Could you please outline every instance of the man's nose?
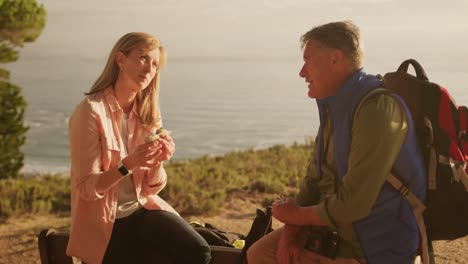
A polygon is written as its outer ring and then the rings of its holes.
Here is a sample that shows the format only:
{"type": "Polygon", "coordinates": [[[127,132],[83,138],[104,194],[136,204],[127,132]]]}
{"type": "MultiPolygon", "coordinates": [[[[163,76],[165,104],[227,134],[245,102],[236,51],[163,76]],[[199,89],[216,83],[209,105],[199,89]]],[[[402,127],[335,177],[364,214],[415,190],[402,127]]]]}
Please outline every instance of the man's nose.
{"type": "Polygon", "coordinates": [[[303,66],[300,71],[299,74],[299,75],[301,78],[305,78],[305,75],[304,66],[303,66]]]}

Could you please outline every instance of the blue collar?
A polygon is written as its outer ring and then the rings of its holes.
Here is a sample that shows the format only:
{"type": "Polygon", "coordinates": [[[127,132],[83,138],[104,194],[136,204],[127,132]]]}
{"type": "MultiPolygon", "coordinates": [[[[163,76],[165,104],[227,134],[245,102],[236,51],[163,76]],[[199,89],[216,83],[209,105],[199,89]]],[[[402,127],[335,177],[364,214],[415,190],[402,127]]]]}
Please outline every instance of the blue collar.
{"type": "Polygon", "coordinates": [[[366,75],[366,74],[363,69],[364,68],[362,68],[358,70],[339,87],[335,95],[327,97],[322,100],[324,100],[329,104],[333,104],[336,100],[336,98],[346,97],[350,95],[350,93],[353,93],[354,87],[358,86],[359,82],[363,80],[366,75]]]}
{"type": "Polygon", "coordinates": [[[342,100],[342,98],[348,98],[352,97],[352,95],[355,89],[364,78],[365,80],[366,73],[365,73],[363,68],[362,68],[358,70],[340,86],[337,90],[336,94],[322,99],[316,99],[319,108],[324,106],[333,107],[331,108],[338,107],[339,107],[339,103],[336,102],[342,100]]]}

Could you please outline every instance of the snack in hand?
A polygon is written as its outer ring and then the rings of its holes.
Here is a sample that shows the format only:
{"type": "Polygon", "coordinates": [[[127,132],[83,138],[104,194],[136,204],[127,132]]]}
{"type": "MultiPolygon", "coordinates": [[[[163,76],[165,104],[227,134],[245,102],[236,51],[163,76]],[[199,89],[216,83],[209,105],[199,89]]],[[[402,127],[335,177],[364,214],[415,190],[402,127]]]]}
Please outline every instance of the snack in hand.
{"type": "Polygon", "coordinates": [[[152,133],[148,135],[145,139],[146,144],[147,143],[152,142],[158,139],[159,139],[160,135],[170,135],[171,131],[167,130],[162,127],[158,129],[157,129],[155,133],[152,133]]]}

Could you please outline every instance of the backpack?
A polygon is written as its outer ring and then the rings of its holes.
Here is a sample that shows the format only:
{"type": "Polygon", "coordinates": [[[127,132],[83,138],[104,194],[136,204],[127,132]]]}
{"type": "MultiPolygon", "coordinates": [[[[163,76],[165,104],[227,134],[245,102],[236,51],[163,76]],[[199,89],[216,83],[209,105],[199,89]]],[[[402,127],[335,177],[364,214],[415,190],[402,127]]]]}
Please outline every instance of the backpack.
{"type": "Polygon", "coordinates": [[[467,166],[468,156],[468,110],[465,106],[458,107],[446,89],[429,81],[423,68],[416,60],[410,59],[403,62],[396,72],[386,73],[383,78],[384,86],[400,95],[405,101],[410,110],[416,127],[416,131],[427,170],[427,190],[425,218],[428,233],[430,240],[449,240],[458,238],[468,235],[468,170],[467,166]],[[416,77],[407,73],[409,64],[415,69],[416,77]]]}
{"type": "Polygon", "coordinates": [[[253,243],[267,234],[273,231],[272,226],[272,210],[271,206],[267,206],[265,210],[257,208],[256,211],[256,216],[247,235],[247,236],[239,233],[220,230],[220,229],[208,223],[202,224],[196,221],[189,222],[190,224],[205,240],[209,245],[222,246],[226,247],[237,248],[242,247],[242,259],[244,258],[247,251],[253,243]],[[239,247],[235,246],[238,241],[245,242],[237,244],[239,247]]]}
{"type": "Polygon", "coordinates": [[[242,250],[242,255],[245,256],[247,251],[253,243],[254,243],[258,240],[269,233],[273,231],[272,226],[272,206],[267,206],[264,212],[262,209],[257,208],[256,212],[256,216],[253,222],[250,230],[245,239],[245,244],[242,250]]]}
{"type": "Polygon", "coordinates": [[[419,200],[405,185],[393,170],[387,181],[405,197],[412,207],[420,230],[423,263],[434,263],[432,247],[432,240],[451,240],[468,235],[468,131],[468,108],[464,106],[458,107],[446,89],[435,83],[430,82],[422,66],[414,59],[404,60],[395,72],[386,73],[383,77],[379,76],[382,80],[385,88],[372,91],[362,99],[360,105],[370,96],[380,93],[395,93],[403,98],[411,113],[419,143],[426,167],[427,175],[427,190],[425,203],[419,200]],[[414,68],[416,75],[412,75],[408,73],[409,64],[414,68]]]}
{"type": "Polygon", "coordinates": [[[235,232],[223,231],[209,223],[201,224],[195,221],[189,223],[205,240],[209,245],[229,247],[234,248],[236,244],[236,241],[245,240],[246,237],[243,235],[235,232]]]}

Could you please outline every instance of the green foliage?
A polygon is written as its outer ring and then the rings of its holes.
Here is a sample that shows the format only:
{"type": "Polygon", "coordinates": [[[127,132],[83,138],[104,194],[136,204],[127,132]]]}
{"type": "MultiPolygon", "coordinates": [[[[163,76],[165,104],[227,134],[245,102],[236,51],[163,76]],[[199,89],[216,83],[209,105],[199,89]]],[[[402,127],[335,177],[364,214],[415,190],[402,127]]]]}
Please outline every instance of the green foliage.
{"type": "Polygon", "coordinates": [[[33,42],[41,34],[46,22],[46,12],[43,6],[37,4],[36,0],[5,0],[0,3],[0,40],[3,41],[8,40],[13,46],[22,46],[24,42],[33,42]]]}
{"type": "MultiPolygon", "coordinates": [[[[0,43],[0,63],[6,63],[10,62],[17,61],[19,57],[19,52],[11,47],[11,45],[7,45],[7,42],[4,42],[4,43],[0,43]]],[[[0,41],[1,42],[1,38],[0,41]]]]}
{"type": "MultiPolygon", "coordinates": [[[[0,68],[0,179],[8,177],[17,177],[23,165],[24,154],[20,150],[21,146],[25,143],[25,134],[27,130],[23,123],[23,119],[26,103],[22,96],[20,87],[7,82],[10,76],[9,71],[0,68]]],[[[46,17],[46,12],[42,5],[38,5],[36,0],[0,0],[0,63],[6,63],[18,60],[18,52],[17,47],[22,47],[25,42],[32,42],[40,35],[45,25],[46,17]]]]}
{"type": "Polygon", "coordinates": [[[234,191],[258,192],[266,194],[273,194],[277,195],[297,189],[300,181],[305,176],[307,165],[312,153],[312,142],[303,145],[295,144],[289,148],[280,144],[264,150],[236,152],[229,153],[223,156],[213,157],[204,157],[187,162],[172,162],[165,167],[168,177],[168,184],[160,195],[167,200],[180,212],[185,214],[214,213],[220,208],[229,194],[234,191]]]}
{"type": "MultiPolygon", "coordinates": [[[[251,150],[228,153],[224,156],[210,157],[206,156],[195,160],[172,162],[165,166],[168,177],[168,184],[160,194],[165,199],[179,212],[184,215],[193,214],[215,214],[230,195],[235,192],[247,193],[251,192],[262,193],[263,197],[262,206],[270,205],[276,195],[283,194],[293,197],[298,188],[298,184],[305,174],[307,165],[313,151],[313,144],[309,142],[304,145],[295,144],[290,147],[279,145],[267,149],[255,151],[251,150]]],[[[44,176],[19,179],[0,179],[0,219],[19,214],[33,213],[70,212],[70,181],[69,177],[54,175],[42,175],[44,176]]]]}
{"type": "Polygon", "coordinates": [[[17,86],[4,81],[0,81],[0,164],[0,179],[8,177],[17,177],[23,165],[24,154],[21,152],[20,147],[25,143],[25,134],[28,128],[23,125],[23,119],[26,103],[23,97],[22,97],[20,88],[17,86]]]}
{"type": "Polygon", "coordinates": [[[3,79],[7,80],[8,78],[9,80],[10,75],[9,71],[4,69],[0,68],[0,80],[3,79]]]}
{"type": "Polygon", "coordinates": [[[0,219],[4,220],[9,217],[26,213],[41,214],[54,212],[67,211],[70,209],[70,181],[69,177],[66,177],[54,175],[46,175],[39,177],[35,177],[24,179],[6,179],[0,180],[0,193],[2,194],[0,198],[0,219]]]}

